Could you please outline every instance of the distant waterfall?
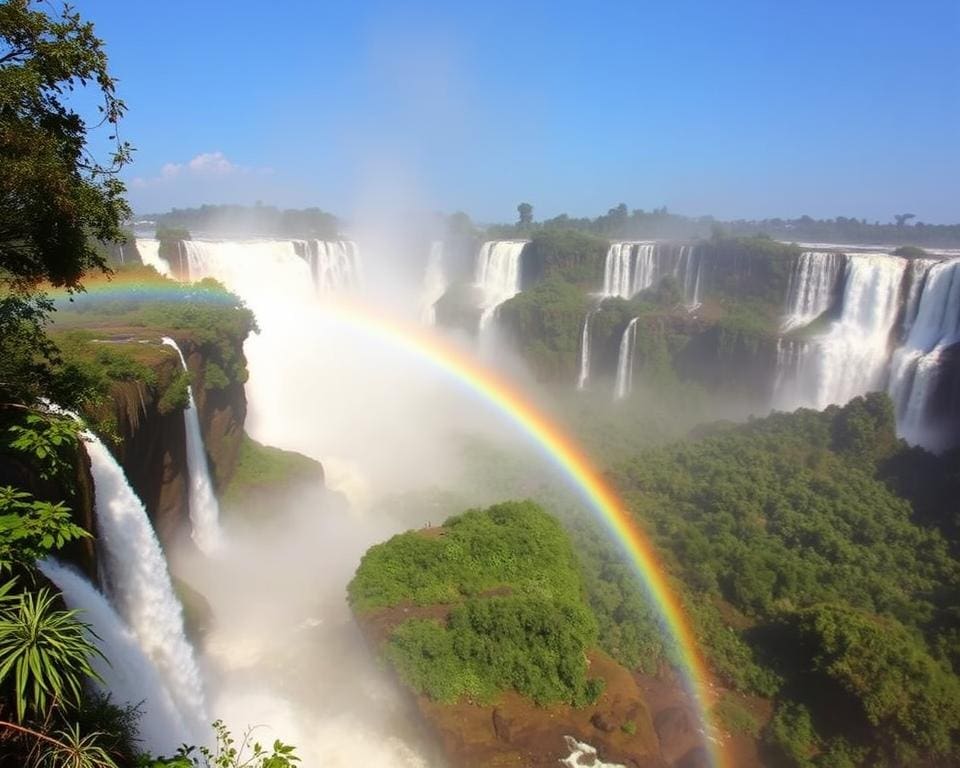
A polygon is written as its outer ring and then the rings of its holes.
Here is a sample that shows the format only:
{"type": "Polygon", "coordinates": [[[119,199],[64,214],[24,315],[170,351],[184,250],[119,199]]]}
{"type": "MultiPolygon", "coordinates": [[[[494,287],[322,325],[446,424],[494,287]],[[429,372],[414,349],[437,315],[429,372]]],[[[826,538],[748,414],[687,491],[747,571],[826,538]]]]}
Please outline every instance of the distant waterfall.
{"type": "Polygon", "coordinates": [[[672,275],[678,280],[683,292],[684,302],[689,306],[698,306],[701,300],[702,270],[701,251],[692,245],[675,245],[667,243],[633,242],[614,242],[609,246],[605,259],[602,295],[608,297],[615,296],[628,299],[658,283],[663,276],[672,275]]]}
{"type": "Polygon", "coordinates": [[[783,324],[784,331],[804,326],[821,316],[831,305],[836,296],[838,280],[841,276],[846,259],[845,255],[840,253],[807,251],[801,254],[790,275],[788,283],[788,303],[787,314],[783,324]]]}
{"type": "Polygon", "coordinates": [[[851,254],[848,261],[839,317],[823,335],[811,339],[803,350],[802,377],[797,391],[803,394],[799,405],[809,405],[821,409],[831,404],[845,403],[853,397],[884,387],[891,335],[895,328],[900,308],[900,291],[906,264],[904,259],[883,254],[851,254]]]}
{"type": "Polygon", "coordinates": [[[98,535],[98,550],[107,594],[117,611],[135,635],[143,652],[155,663],[175,705],[189,728],[199,735],[207,723],[202,682],[192,648],[185,635],[182,608],[174,592],[164,556],[142,503],[128,483],[121,467],[100,440],[90,432],[84,432],[94,482],[98,535]]]}
{"type": "Polygon", "coordinates": [[[521,255],[527,241],[487,241],[482,245],[478,254],[475,272],[475,283],[482,291],[482,311],[479,328],[484,329],[492,318],[497,307],[520,292],[521,266],[521,255]]]}
{"type": "Polygon", "coordinates": [[[618,296],[624,298],[628,298],[632,295],[633,287],[631,278],[632,274],[632,262],[631,258],[635,244],[628,242],[616,242],[609,246],[605,260],[604,271],[603,296],[618,296]]]}
{"type": "Polygon", "coordinates": [[[431,245],[424,277],[421,304],[421,321],[427,325],[435,325],[436,319],[435,303],[444,295],[448,285],[443,263],[443,241],[433,241],[431,245]]]}
{"type": "Polygon", "coordinates": [[[159,240],[151,238],[139,238],[135,240],[137,248],[141,255],[141,259],[144,265],[152,266],[159,274],[166,276],[171,276],[171,268],[169,263],[159,255],[160,244],[159,240]]]}
{"type": "MultiPolygon", "coordinates": [[[[188,469],[190,477],[189,496],[189,510],[192,527],[192,539],[204,554],[210,555],[222,547],[222,535],[219,523],[219,505],[213,489],[196,407],[191,385],[188,385],[188,404],[184,412],[188,469]]],[[[184,371],[190,374],[185,359],[176,341],[168,337],[162,337],[162,343],[175,349],[180,359],[184,371]]]]}
{"type": "MultiPolygon", "coordinates": [[[[891,364],[889,392],[897,408],[900,432],[909,442],[924,444],[932,425],[928,423],[932,415],[927,412],[929,403],[936,387],[942,354],[945,349],[960,342],[960,258],[935,264],[919,265],[913,277],[918,285],[916,301],[916,314],[909,327],[909,334],[902,346],[895,351],[891,364]]],[[[906,310],[909,315],[914,292],[911,288],[906,310]]]]}
{"type": "Polygon", "coordinates": [[[634,318],[629,321],[622,335],[618,354],[617,369],[614,392],[614,399],[618,400],[626,397],[632,390],[634,355],[638,318],[634,318]]]}
{"type": "Polygon", "coordinates": [[[689,308],[695,308],[700,306],[702,260],[700,252],[693,245],[681,245],[677,254],[674,272],[681,284],[684,302],[689,308]]]}
{"type": "Polygon", "coordinates": [[[577,390],[583,390],[585,387],[590,375],[590,322],[596,311],[595,309],[587,312],[585,318],[581,335],[581,343],[580,366],[577,385],[577,390]]]}
{"type": "Polygon", "coordinates": [[[104,596],[88,581],[76,571],[52,559],[47,559],[38,563],[39,570],[61,591],[68,608],[79,611],[78,619],[89,625],[94,636],[87,638],[102,651],[107,661],[95,656],[91,657],[91,664],[104,683],[93,682],[98,689],[111,695],[113,702],[119,705],[140,705],[140,716],[137,727],[138,735],[147,749],[155,754],[172,754],[180,744],[195,737],[185,727],[153,662],[145,656],[132,632],[125,625],[104,596]]]}
{"type": "Polygon", "coordinates": [[[309,263],[315,289],[321,293],[337,292],[347,290],[355,290],[362,286],[362,273],[359,249],[355,242],[346,240],[333,241],[313,240],[294,240],[294,246],[298,254],[309,263]]]}
{"type": "Polygon", "coordinates": [[[656,245],[651,243],[638,243],[635,249],[633,265],[633,273],[631,281],[631,296],[648,288],[654,284],[661,271],[658,262],[658,250],[656,245]]]}

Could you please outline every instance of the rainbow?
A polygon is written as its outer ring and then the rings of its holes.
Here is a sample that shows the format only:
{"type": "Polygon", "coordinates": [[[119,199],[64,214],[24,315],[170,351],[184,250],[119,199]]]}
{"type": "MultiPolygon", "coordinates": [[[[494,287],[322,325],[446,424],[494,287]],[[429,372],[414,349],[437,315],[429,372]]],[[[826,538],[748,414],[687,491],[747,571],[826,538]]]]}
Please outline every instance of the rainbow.
{"type": "MultiPolygon", "coordinates": [[[[325,300],[321,308],[337,320],[419,358],[495,406],[536,443],[585,498],[592,509],[618,542],[639,576],[677,648],[679,665],[688,691],[698,708],[709,763],[716,768],[728,766],[711,712],[714,696],[710,685],[711,677],[683,608],[648,538],[613,490],[573,440],[563,430],[541,411],[513,384],[437,334],[417,326],[408,325],[357,303],[325,300]]],[[[132,275],[127,279],[87,282],[87,295],[129,299],[172,299],[235,304],[236,298],[231,294],[215,290],[196,290],[194,286],[170,280],[143,280],[132,275]]],[[[64,292],[55,292],[56,299],[64,296],[64,292]]]]}
{"type": "Polygon", "coordinates": [[[580,491],[620,545],[638,573],[678,649],[680,666],[688,690],[697,705],[710,764],[716,768],[727,766],[710,712],[714,696],[710,686],[711,677],[683,608],[646,535],[612,489],[572,439],[556,424],[535,406],[517,387],[437,334],[418,327],[407,325],[355,303],[324,300],[323,309],[352,327],[387,341],[421,359],[487,400],[505,414],[535,442],[580,491]]]}

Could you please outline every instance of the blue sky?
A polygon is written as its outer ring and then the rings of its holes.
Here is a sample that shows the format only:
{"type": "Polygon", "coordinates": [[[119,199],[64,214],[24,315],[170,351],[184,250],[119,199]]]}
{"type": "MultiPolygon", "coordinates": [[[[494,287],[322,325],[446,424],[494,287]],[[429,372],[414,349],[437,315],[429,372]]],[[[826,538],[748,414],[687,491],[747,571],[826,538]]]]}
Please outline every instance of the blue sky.
{"type": "Polygon", "coordinates": [[[676,212],[732,218],[846,215],[884,221],[905,210],[928,222],[960,222],[960,1],[922,0],[911,4],[853,0],[685,2],[387,2],[78,0],[77,9],[98,26],[129,111],[121,132],[137,147],[136,162],[126,173],[131,201],[139,212],[210,202],[269,202],[284,206],[316,205],[343,216],[391,207],[466,211],[479,221],[512,220],[520,200],[532,202],[537,219],[558,214],[595,215],[622,201],[632,208],[667,206],[676,212]]]}

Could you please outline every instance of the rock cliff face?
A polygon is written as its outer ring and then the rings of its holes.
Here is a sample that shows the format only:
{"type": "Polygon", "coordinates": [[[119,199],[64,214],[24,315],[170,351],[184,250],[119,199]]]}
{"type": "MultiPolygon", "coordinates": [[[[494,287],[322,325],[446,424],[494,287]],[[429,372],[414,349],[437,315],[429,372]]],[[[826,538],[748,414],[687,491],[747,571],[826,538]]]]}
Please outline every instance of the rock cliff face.
{"type": "MultiPolygon", "coordinates": [[[[189,521],[187,456],[183,410],[179,408],[168,409],[162,401],[162,394],[182,369],[178,356],[171,350],[156,367],[158,386],[152,387],[140,382],[120,382],[113,386],[112,405],[120,440],[112,449],[133,487],[143,502],[162,543],[168,546],[189,521]]],[[[193,387],[200,424],[215,489],[222,489],[231,476],[235,467],[246,413],[246,402],[242,382],[231,382],[222,389],[206,390],[201,383],[193,387]]],[[[213,351],[189,337],[177,337],[193,382],[202,382],[205,366],[213,351]]]]}

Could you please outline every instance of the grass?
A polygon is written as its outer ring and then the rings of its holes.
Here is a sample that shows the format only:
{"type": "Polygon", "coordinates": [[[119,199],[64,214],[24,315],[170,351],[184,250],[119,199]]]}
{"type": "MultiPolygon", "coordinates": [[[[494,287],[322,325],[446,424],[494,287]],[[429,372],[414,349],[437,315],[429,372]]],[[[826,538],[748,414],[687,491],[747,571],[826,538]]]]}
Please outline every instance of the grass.
{"type": "Polygon", "coordinates": [[[252,495],[267,494],[295,483],[323,483],[323,468],[321,464],[299,453],[262,445],[244,433],[240,446],[234,472],[222,494],[221,500],[226,507],[236,507],[252,495]]]}

